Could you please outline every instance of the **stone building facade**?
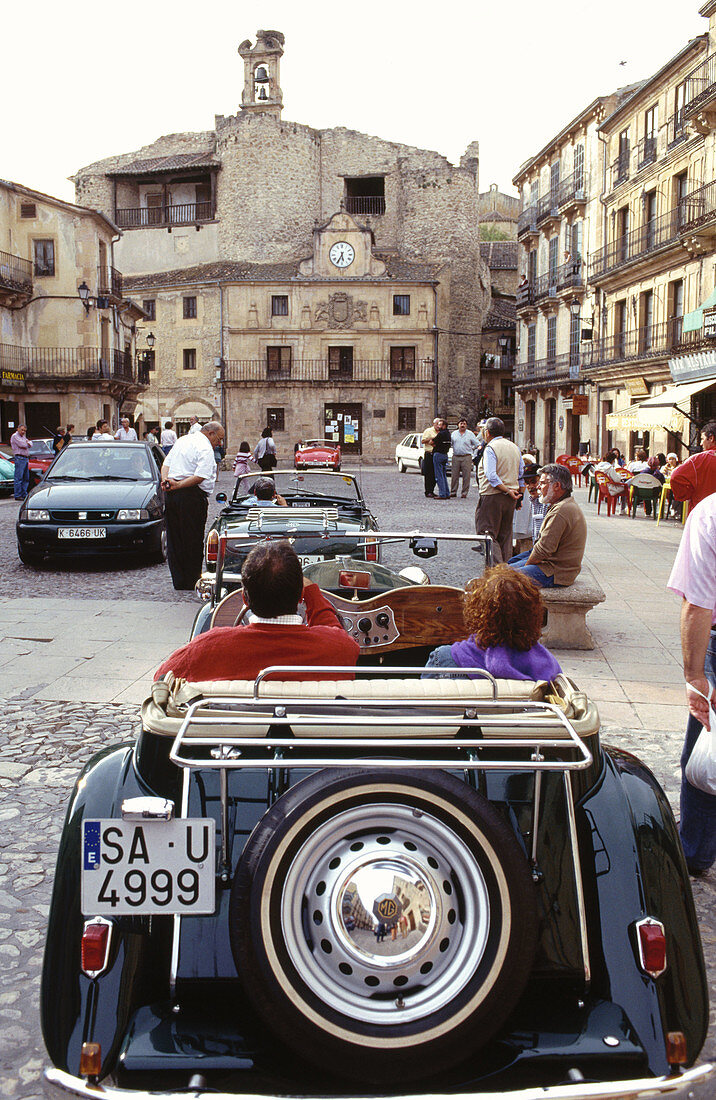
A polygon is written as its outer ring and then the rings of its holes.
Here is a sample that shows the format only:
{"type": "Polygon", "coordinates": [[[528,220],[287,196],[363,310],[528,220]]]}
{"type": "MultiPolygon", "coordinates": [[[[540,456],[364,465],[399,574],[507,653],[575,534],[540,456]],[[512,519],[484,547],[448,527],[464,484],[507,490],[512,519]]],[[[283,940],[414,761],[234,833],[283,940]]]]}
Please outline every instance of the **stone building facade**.
{"type": "Polygon", "coordinates": [[[657,72],[639,84],[594,101],[514,177],[523,197],[518,232],[522,276],[517,292],[519,354],[516,371],[518,442],[535,441],[543,460],[582,449],[601,454],[614,445],[629,455],[642,444],[653,452],[675,450],[683,455],[699,424],[716,412],[708,373],[710,337],[704,334],[702,306],[714,291],[716,224],[716,13],[716,0],[709,0],[699,11],[710,20],[709,32],[690,41],[657,72]],[[671,392],[671,383],[688,380],[691,389],[671,392]],[[683,365],[692,351],[697,359],[683,365]]]}
{"type": "Polygon", "coordinates": [[[102,416],[116,425],[120,409],[131,415],[143,386],[135,349],[135,323],[143,314],[123,293],[121,273],[114,267],[114,247],[120,231],[104,214],[54,198],[13,182],[0,181],[0,436],[7,443],[18,423],[26,422],[30,437],[46,437],[60,424],[74,423],[78,435],[102,416]],[[84,284],[90,297],[86,309],[77,289],[84,284]]]}
{"type": "MultiPolygon", "coordinates": [[[[504,421],[508,435],[514,439],[514,416],[515,398],[513,377],[516,345],[516,294],[518,282],[518,245],[516,240],[498,240],[481,243],[481,252],[490,272],[491,286],[491,306],[483,322],[481,371],[482,391],[482,416],[497,415],[504,421]]],[[[516,223],[505,220],[505,229],[516,235],[516,223]]]]}
{"type": "MultiPolygon", "coordinates": [[[[283,120],[279,65],[285,41],[278,31],[259,31],[254,45],[247,41],[238,48],[245,64],[242,103],[237,115],[216,117],[214,131],[166,136],[147,147],[84,167],[75,176],[77,198],[106,212],[125,230],[118,255],[126,274],[151,277],[159,311],[164,310],[161,276],[217,264],[298,265],[314,254],[314,231],[343,212],[371,236],[371,256],[389,272],[422,265],[436,272],[429,311],[432,345],[426,353],[422,333],[415,354],[433,360],[439,386],[429,404],[451,416],[476,410],[480,392],[480,331],[490,298],[489,275],[479,250],[477,142],[470,145],[456,166],[437,153],[399,144],[341,127],[324,131],[283,120]]],[[[203,400],[214,408],[215,374],[242,332],[228,332],[227,313],[214,318],[208,305],[198,342],[206,385],[203,400]]],[[[198,374],[190,396],[181,373],[169,384],[176,357],[173,336],[171,345],[156,341],[157,380],[162,376],[159,409],[162,416],[177,416],[200,387],[198,374]]],[[[366,455],[388,457],[403,405],[400,384],[393,383],[385,397],[385,431],[364,438],[366,455]]],[[[361,300],[384,299],[377,266],[355,277],[350,269],[333,271],[340,280],[361,279],[361,300]]],[[[267,378],[262,406],[279,407],[267,378]]],[[[365,334],[359,323],[345,334],[357,346],[365,334]]],[[[310,329],[319,347],[320,328],[312,313],[310,329]]],[[[155,389],[149,388],[148,409],[157,406],[155,389]]],[[[228,422],[232,441],[244,428],[228,422]]],[[[312,432],[318,435],[323,424],[312,416],[312,432]]],[[[263,425],[258,421],[245,429],[254,436],[263,425]]],[[[379,329],[383,331],[385,312],[379,307],[379,329]]],[[[384,337],[390,339],[392,313],[384,337]]],[[[368,346],[359,353],[378,354],[368,346]]]]}

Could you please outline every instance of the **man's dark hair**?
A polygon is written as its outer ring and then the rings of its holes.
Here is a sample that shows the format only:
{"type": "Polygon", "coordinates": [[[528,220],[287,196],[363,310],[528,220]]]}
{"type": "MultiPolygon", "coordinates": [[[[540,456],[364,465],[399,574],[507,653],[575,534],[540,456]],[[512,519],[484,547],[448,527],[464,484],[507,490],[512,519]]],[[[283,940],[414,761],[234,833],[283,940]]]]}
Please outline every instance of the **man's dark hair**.
{"type": "Polygon", "coordinates": [[[701,428],[701,432],[708,437],[716,437],[716,419],[708,422],[701,428]]]}
{"type": "Polygon", "coordinates": [[[252,549],[243,563],[241,574],[247,602],[254,613],[261,618],[274,618],[281,615],[295,614],[303,592],[303,575],[297,555],[287,541],[261,543],[252,549]]]}
{"type": "Polygon", "coordinates": [[[497,417],[491,417],[486,420],[485,427],[492,436],[503,436],[505,431],[505,426],[503,421],[497,417]]]}
{"type": "Polygon", "coordinates": [[[571,474],[568,468],[557,464],[547,464],[542,467],[541,473],[550,477],[552,481],[557,483],[563,488],[563,496],[568,496],[572,494],[573,490],[573,483],[571,474]]]}
{"type": "Polygon", "coordinates": [[[274,481],[270,477],[260,476],[256,480],[253,486],[253,492],[258,500],[272,500],[276,490],[274,481]]]}

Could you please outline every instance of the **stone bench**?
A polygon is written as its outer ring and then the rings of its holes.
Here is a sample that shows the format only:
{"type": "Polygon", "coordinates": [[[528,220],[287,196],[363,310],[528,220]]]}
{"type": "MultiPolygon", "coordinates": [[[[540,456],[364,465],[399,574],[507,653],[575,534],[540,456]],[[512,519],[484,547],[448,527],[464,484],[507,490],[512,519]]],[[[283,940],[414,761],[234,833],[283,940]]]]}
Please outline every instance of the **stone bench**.
{"type": "Polygon", "coordinates": [[[589,571],[583,569],[576,581],[568,586],[541,589],[546,609],[546,619],[540,642],[551,649],[594,649],[595,645],[592,635],[586,623],[586,614],[597,604],[605,600],[605,593],[589,571]]]}

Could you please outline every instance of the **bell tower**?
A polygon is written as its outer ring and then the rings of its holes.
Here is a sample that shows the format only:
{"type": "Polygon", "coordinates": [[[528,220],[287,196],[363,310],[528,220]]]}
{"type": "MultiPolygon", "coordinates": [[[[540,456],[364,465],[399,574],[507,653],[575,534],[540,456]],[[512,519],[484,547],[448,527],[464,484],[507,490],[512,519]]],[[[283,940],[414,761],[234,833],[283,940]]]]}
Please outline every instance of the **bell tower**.
{"type": "Polygon", "coordinates": [[[244,84],[241,105],[243,111],[268,113],[280,119],[283,105],[279,79],[280,65],[285,38],[281,32],[270,30],[257,30],[256,35],[256,44],[252,47],[249,39],[243,41],[238,47],[238,51],[244,62],[244,84]]]}

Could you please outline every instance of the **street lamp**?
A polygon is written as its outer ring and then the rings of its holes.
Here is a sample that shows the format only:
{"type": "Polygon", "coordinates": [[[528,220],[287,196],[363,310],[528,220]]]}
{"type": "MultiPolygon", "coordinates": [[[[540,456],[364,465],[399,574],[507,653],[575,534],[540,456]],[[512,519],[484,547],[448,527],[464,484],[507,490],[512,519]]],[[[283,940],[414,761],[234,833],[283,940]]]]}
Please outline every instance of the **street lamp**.
{"type": "Polygon", "coordinates": [[[77,292],[87,313],[89,313],[90,307],[90,290],[85,281],[83,281],[78,288],[77,292]]]}
{"type": "Polygon", "coordinates": [[[571,315],[576,318],[580,316],[581,310],[581,302],[576,296],[570,303],[569,307],[571,315]]]}

